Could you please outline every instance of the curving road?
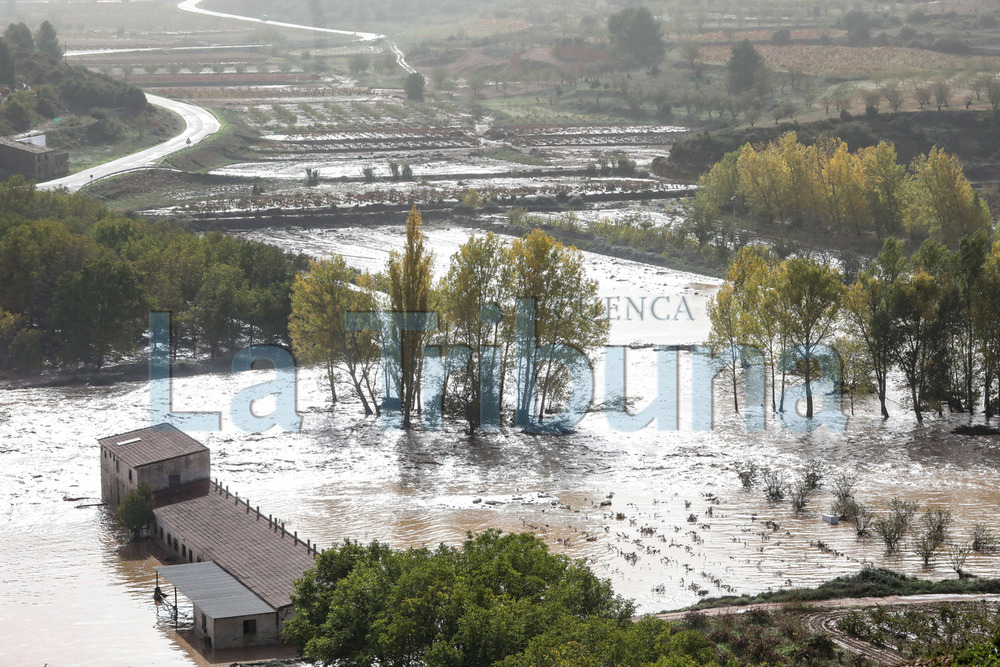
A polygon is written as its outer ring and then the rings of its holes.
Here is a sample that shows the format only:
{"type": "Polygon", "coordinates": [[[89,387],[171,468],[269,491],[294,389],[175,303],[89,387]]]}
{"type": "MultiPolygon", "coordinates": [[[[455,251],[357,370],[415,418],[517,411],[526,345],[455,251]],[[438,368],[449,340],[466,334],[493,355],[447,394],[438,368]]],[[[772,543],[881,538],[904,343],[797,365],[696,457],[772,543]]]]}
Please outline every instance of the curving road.
{"type": "MultiPolygon", "coordinates": [[[[221,127],[219,120],[212,112],[192,104],[146,93],[148,103],[173,111],[182,117],[186,126],[183,132],[167,141],[131,155],[105,163],[72,175],[38,184],[38,189],[50,189],[64,187],[74,192],[95,180],[125,171],[153,167],[166,157],[217,132],[221,127]]],[[[357,37],[361,41],[374,41],[384,38],[383,34],[341,30],[296,24],[224,13],[203,9],[197,6],[203,0],[183,0],[177,7],[182,10],[199,14],[294,29],[357,37]]],[[[390,43],[389,47],[396,56],[397,64],[409,73],[417,72],[405,61],[405,56],[395,43],[390,43]]]]}
{"type": "MultiPolygon", "coordinates": [[[[375,41],[386,38],[384,34],[342,30],[275,21],[262,17],[259,18],[220,12],[205,9],[198,7],[202,0],[184,0],[177,6],[181,10],[209,16],[250,22],[264,25],[332,34],[355,37],[361,41],[375,41]]],[[[394,43],[390,43],[390,48],[397,58],[397,64],[409,73],[415,73],[414,69],[406,63],[404,55],[394,43]]]]}
{"type": "Polygon", "coordinates": [[[128,156],[105,163],[69,176],[41,183],[37,187],[42,190],[63,187],[75,192],[92,181],[123,171],[154,166],[165,157],[201,140],[219,130],[222,126],[215,115],[206,109],[187,103],[146,93],[147,102],[177,113],[187,124],[183,132],[165,142],[128,156]]]}

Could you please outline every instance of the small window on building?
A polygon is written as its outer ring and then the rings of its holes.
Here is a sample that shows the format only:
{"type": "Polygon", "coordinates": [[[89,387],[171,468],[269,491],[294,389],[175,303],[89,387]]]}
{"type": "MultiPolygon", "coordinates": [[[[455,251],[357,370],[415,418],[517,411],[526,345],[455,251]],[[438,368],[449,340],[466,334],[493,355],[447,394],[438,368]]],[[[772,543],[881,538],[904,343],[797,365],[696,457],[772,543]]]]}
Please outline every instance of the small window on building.
{"type": "Polygon", "coordinates": [[[118,461],[116,459],[115,464],[116,468],[116,472],[120,472],[120,465],[118,461]]]}
{"type": "Polygon", "coordinates": [[[164,531],[162,527],[160,527],[159,530],[159,535],[161,539],[162,540],[164,536],[164,531]]]}
{"type": "Polygon", "coordinates": [[[189,551],[188,554],[188,558],[189,562],[194,562],[193,555],[193,551],[189,551]]]}
{"type": "Polygon", "coordinates": [[[133,476],[132,471],[133,470],[129,469],[129,481],[131,481],[133,480],[133,476]]]}
{"type": "Polygon", "coordinates": [[[201,628],[203,632],[207,632],[207,624],[206,615],[202,612],[201,619],[201,628]]]}
{"type": "Polygon", "coordinates": [[[180,486],[180,474],[169,474],[169,487],[176,487],[180,486]]]}
{"type": "Polygon", "coordinates": [[[186,557],[187,553],[186,545],[182,545],[182,555],[186,557]]]}
{"type": "Polygon", "coordinates": [[[257,626],[256,619],[249,619],[243,621],[243,635],[255,635],[257,632],[257,626]]]}
{"type": "Polygon", "coordinates": [[[170,546],[172,545],[172,537],[170,533],[168,531],[167,535],[166,540],[167,545],[170,546]]]}

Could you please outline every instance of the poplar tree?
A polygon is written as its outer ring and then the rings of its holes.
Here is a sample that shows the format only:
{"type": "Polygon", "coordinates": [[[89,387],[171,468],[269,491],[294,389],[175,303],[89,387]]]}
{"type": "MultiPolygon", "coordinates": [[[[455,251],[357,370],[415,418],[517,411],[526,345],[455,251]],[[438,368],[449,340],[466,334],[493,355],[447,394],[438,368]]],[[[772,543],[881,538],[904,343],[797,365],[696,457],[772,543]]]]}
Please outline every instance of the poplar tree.
{"type": "MultiPolygon", "coordinates": [[[[388,266],[389,292],[392,311],[404,317],[408,314],[427,314],[430,310],[430,297],[432,281],[431,271],[433,254],[425,250],[421,215],[414,205],[409,214],[406,224],[406,245],[402,254],[395,252],[391,254],[388,266]]],[[[419,411],[419,393],[420,373],[423,356],[423,345],[428,335],[423,331],[404,329],[400,331],[401,349],[401,361],[399,394],[403,428],[410,428],[415,405],[419,411]]]]}

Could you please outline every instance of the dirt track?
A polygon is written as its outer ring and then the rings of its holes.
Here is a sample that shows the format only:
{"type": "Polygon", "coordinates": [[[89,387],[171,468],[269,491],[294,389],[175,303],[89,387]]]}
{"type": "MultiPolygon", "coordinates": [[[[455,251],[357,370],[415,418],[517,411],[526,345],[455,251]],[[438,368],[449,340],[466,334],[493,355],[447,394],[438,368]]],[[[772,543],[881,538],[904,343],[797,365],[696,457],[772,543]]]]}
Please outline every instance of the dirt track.
{"type": "MultiPolygon", "coordinates": [[[[968,603],[980,601],[1000,601],[1000,596],[993,594],[945,594],[935,595],[895,596],[833,599],[805,603],[801,618],[806,627],[812,632],[826,634],[842,649],[867,658],[882,665],[902,665],[907,661],[896,652],[890,649],[878,647],[850,636],[837,628],[837,622],[852,610],[880,605],[888,608],[922,606],[929,607],[942,603],[968,603]]],[[[789,603],[763,603],[755,605],[729,606],[703,609],[696,612],[711,616],[744,613],[752,609],[761,609],[776,611],[790,608],[789,603]]],[[[690,611],[678,611],[654,616],[660,619],[670,621],[681,621],[690,611]]]]}

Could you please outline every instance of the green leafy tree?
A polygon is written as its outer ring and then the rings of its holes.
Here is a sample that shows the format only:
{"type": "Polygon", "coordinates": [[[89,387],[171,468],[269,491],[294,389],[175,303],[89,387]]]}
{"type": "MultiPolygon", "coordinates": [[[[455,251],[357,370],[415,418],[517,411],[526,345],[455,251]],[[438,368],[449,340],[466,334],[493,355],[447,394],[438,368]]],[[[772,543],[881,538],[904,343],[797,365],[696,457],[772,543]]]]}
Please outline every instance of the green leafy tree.
{"type": "Polygon", "coordinates": [[[815,375],[819,357],[819,346],[828,342],[834,333],[837,316],[842,303],[843,283],[839,270],[813,260],[802,258],[793,258],[783,263],[776,285],[777,298],[784,313],[789,342],[795,349],[795,356],[805,384],[806,394],[806,418],[813,417],[813,398],[810,384],[815,375]]]}
{"type": "MultiPolygon", "coordinates": [[[[399,315],[430,313],[431,298],[433,254],[425,250],[421,215],[414,205],[407,219],[406,226],[406,245],[403,253],[392,252],[388,266],[389,293],[392,310],[399,315]]],[[[399,394],[403,428],[411,428],[413,412],[419,407],[419,387],[424,343],[427,337],[426,332],[417,330],[404,330],[400,332],[401,348],[401,361],[399,394]]]]}
{"type": "Polygon", "coordinates": [[[23,22],[16,24],[10,23],[4,33],[4,37],[11,45],[14,49],[22,51],[30,51],[34,49],[34,40],[30,28],[23,22]]]}
{"type": "Polygon", "coordinates": [[[292,289],[292,308],[289,330],[298,360],[303,363],[322,363],[325,367],[333,403],[337,402],[336,382],[341,368],[346,369],[366,416],[379,412],[376,387],[376,380],[380,357],[379,338],[376,331],[354,331],[346,329],[346,314],[350,312],[369,312],[377,310],[372,277],[366,274],[356,274],[338,254],[327,259],[311,262],[309,269],[297,278],[292,289]]]}
{"type": "Polygon", "coordinates": [[[425,78],[417,72],[413,72],[408,75],[404,82],[404,91],[408,99],[412,100],[421,101],[424,99],[424,92],[426,84],[425,78]]]}
{"type": "Polygon", "coordinates": [[[58,39],[57,34],[55,29],[49,21],[43,21],[39,27],[35,35],[35,44],[37,49],[42,53],[57,59],[62,57],[63,53],[63,49],[58,39]]]}
{"type": "Polygon", "coordinates": [[[643,66],[652,66],[662,61],[665,55],[665,47],[660,23],[645,6],[631,6],[611,15],[608,19],[607,26],[613,42],[637,64],[643,66]]]}
{"type": "Polygon", "coordinates": [[[0,113],[3,117],[15,130],[20,131],[28,130],[32,125],[32,107],[30,101],[25,94],[20,91],[9,96],[0,107],[0,113]]]}
{"type": "Polygon", "coordinates": [[[111,257],[102,257],[88,261],[80,270],[64,274],[54,291],[51,317],[60,347],[60,354],[68,362],[82,361],[94,363],[100,369],[108,356],[113,353],[126,353],[135,348],[139,335],[145,327],[148,304],[141,277],[131,264],[111,257]]]}
{"type": "Polygon", "coordinates": [[[15,82],[16,78],[15,59],[10,45],[7,39],[0,37],[0,84],[8,86],[12,86],[15,82]]]}
{"type": "Polygon", "coordinates": [[[632,605],[613,593],[609,582],[597,579],[585,564],[550,554],[542,541],[531,534],[504,535],[492,530],[474,537],[470,535],[460,548],[442,545],[432,551],[425,548],[394,551],[375,541],[366,547],[350,541],[323,553],[297,584],[293,600],[297,614],[285,626],[285,638],[299,646],[307,660],[329,664],[381,664],[390,665],[449,664],[490,665],[525,650],[532,639],[548,629],[586,619],[604,619],[623,630],[631,625],[632,605]]]}
{"type": "Polygon", "coordinates": [[[196,327],[203,340],[209,346],[211,358],[214,361],[222,346],[232,353],[236,351],[237,344],[244,327],[244,321],[249,308],[249,288],[243,273],[238,267],[226,264],[216,264],[207,269],[204,279],[192,306],[192,317],[196,327]]]}
{"type": "Polygon", "coordinates": [[[140,537],[142,528],[154,519],[155,495],[152,487],[148,483],[142,482],[136,488],[129,491],[116,509],[116,519],[118,523],[132,532],[133,540],[137,541],[140,537]]]}
{"type": "Polygon", "coordinates": [[[1000,243],[995,243],[985,260],[982,272],[977,281],[977,285],[973,298],[973,321],[983,365],[983,397],[986,418],[990,419],[993,415],[997,398],[994,392],[994,384],[1000,377],[1000,243]]]}
{"type": "Polygon", "coordinates": [[[728,89],[731,94],[738,94],[755,89],[766,76],[766,67],[764,59],[749,40],[743,40],[732,46],[730,57],[727,62],[728,89]]]}

